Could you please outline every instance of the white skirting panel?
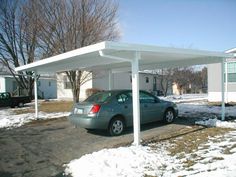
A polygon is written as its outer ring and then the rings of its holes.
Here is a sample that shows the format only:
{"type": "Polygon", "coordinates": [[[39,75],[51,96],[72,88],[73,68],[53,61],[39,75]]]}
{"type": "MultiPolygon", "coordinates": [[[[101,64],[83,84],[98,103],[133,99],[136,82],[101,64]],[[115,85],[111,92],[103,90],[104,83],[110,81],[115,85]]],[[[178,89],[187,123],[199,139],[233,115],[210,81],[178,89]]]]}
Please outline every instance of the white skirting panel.
{"type": "MultiPolygon", "coordinates": [[[[221,102],[221,97],[222,99],[221,94],[221,92],[209,92],[208,95],[208,101],[211,102],[221,102]]],[[[229,93],[225,93],[225,100],[226,104],[228,102],[236,102],[236,92],[227,92],[229,93]]]]}

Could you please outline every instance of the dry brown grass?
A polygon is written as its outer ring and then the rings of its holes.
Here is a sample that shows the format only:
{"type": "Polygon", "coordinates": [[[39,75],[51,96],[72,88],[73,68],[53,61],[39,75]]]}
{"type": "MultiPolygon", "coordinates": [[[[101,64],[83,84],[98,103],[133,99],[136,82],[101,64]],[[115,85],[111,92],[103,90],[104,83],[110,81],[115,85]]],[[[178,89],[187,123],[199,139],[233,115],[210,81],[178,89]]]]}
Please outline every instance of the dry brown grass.
{"type": "MultiPolygon", "coordinates": [[[[190,154],[197,150],[199,146],[205,143],[209,140],[209,137],[213,137],[217,136],[222,135],[230,131],[231,131],[231,129],[221,128],[217,128],[213,127],[215,128],[207,128],[197,131],[184,135],[179,138],[174,139],[170,139],[169,141],[172,145],[168,150],[172,156],[173,155],[184,153],[190,154]]],[[[206,145],[205,148],[208,148],[206,145]]],[[[218,139],[219,141],[221,140],[219,139],[218,139]]]]}
{"type": "Polygon", "coordinates": [[[39,120],[41,119],[37,120],[34,120],[26,124],[28,126],[45,126],[60,122],[65,122],[63,121],[67,120],[67,117],[60,117],[62,118],[53,119],[39,120]]]}
{"type": "MultiPolygon", "coordinates": [[[[200,126],[193,126],[191,131],[186,131],[186,129],[183,129],[183,131],[177,132],[175,132],[175,136],[173,133],[170,137],[164,136],[160,137],[147,142],[151,147],[155,149],[155,143],[159,141],[159,142],[166,141],[172,146],[167,146],[167,150],[170,154],[170,156],[174,156],[179,159],[183,159],[183,165],[187,170],[191,170],[191,167],[199,161],[203,160],[205,158],[200,156],[196,153],[196,152],[201,149],[201,150],[208,149],[210,145],[203,145],[208,142],[209,139],[214,142],[220,142],[222,141],[224,137],[223,135],[227,133],[233,129],[221,128],[203,128],[200,126]],[[186,156],[190,156],[187,159],[186,156]],[[217,135],[217,138],[213,138],[216,137],[217,135]]],[[[223,153],[228,154],[230,154],[232,149],[236,146],[234,145],[231,147],[225,147],[225,149],[223,153]]],[[[216,157],[212,159],[215,160],[224,160],[220,157],[216,157]]]]}
{"type": "MultiPolygon", "coordinates": [[[[73,102],[71,101],[52,101],[48,102],[43,102],[39,104],[39,111],[46,112],[46,113],[59,112],[70,112],[72,108],[73,104],[73,102]]],[[[15,115],[16,114],[31,113],[35,112],[34,111],[34,107],[29,107],[31,108],[24,109],[20,109],[14,110],[15,115]]]]}
{"type": "MultiPolygon", "coordinates": [[[[208,102],[208,105],[211,106],[220,106],[223,104],[220,102],[208,102]]],[[[236,106],[236,102],[230,102],[225,104],[226,108],[228,106],[236,106]]]]}
{"type": "MultiPolygon", "coordinates": [[[[170,139],[170,141],[169,141],[172,145],[173,146],[169,146],[167,150],[169,151],[171,156],[177,156],[177,158],[181,159],[186,157],[186,155],[190,154],[192,158],[188,158],[184,161],[183,162],[183,166],[189,169],[200,160],[205,159],[202,157],[197,155],[195,152],[201,147],[201,149],[208,149],[209,147],[210,146],[206,145],[203,144],[208,142],[209,138],[218,136],[223,137],[224,134],[232,130],[232,129],[221,128],[217,128],[213,127],[215,128],[207,128],[191,133],[187,134],[175,139],[170,139]]],[[[219,142],[223,139],[217,137],[214,141],[219,142]]],[[[214,157],[216,158],[212,160],[223,160],[220,158],[214,157]]],[[[226,149],[226,151],[231,151],[228,149],[226,149]]]]}
{"type": "Polygon", "coordinates": [[[71,101],[56,101],[52,102],[44,102],[40,105],[39,109],[40,111],[48,113],[53,112],[67,112],[71,111],[73,104],[73,102],[71,101]]]}
{"type": "Polygon", "coordinates": [[[232,154],[234,153],[230,151],[236,148],[236,144],[235,144],[229,147],[225,147],[224,152],[223,150],[223,154],[232,154]]]}

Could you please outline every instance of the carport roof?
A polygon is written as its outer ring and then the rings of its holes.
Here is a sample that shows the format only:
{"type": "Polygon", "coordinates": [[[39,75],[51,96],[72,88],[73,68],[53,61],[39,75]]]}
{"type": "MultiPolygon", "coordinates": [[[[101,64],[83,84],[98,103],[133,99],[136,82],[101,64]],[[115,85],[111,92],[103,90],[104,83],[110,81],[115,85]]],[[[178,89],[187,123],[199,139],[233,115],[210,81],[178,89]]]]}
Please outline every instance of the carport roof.
{"type": "Polygon", "coordinates": [[[39,74],[46,73],[52,73],[70,70],[75,70],[77,69],[88,70],[111,69],[115,71],[116,70],[130,70],[132,60],[135,58],[135,53],[140,52],[139,67],[140,70],[149,69],[155,69],[169,67],[187,66],[194,65],[216,63],[220,63],[225,58],[232,57],[232,54],[226,54],[222,52],[216,52],[201,50],[184,49],[178,48],[163,47],[148,45],[133,44],[116,42],[105,41],[96,44],[74,50],[61,54],[51,57],[29,64],[22,66],[16,68],[16,71],[34,71],[39,74]]]}

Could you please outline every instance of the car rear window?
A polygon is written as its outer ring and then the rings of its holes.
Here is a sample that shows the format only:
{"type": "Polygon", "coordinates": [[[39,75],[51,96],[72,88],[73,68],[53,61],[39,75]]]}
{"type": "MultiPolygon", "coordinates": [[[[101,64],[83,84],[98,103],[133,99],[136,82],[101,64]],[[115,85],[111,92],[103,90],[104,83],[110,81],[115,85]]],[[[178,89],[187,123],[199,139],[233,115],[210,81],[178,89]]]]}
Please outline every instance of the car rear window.
{"type": "Polygon", "coordinates": [[[102,103],[106,102],[109,98],[111,98],[113,94],[111,93],[113,92],[98,92],[100,93],[96,93],[86,99],[85,102],[89,102],[102,103]]]}

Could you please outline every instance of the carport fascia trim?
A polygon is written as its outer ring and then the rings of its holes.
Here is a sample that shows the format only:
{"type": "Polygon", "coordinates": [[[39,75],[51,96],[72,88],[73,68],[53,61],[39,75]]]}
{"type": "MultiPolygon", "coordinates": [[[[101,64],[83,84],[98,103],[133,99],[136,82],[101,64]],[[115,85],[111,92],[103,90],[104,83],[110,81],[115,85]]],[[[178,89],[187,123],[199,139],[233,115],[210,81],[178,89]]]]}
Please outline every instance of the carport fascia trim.
{"type": "Polygon", "coordinates": [[[66,58],[76,57],[74,56],[76,56],[85,54],[98,51],[105,49],[106,49],[106,41],[102,42],[95,44],[80,48],[64,53],[50,57],[25,65],[18,67],[15,68],[15,71],[19,72],[20,71],[26,71],[32,68],[31,71],[35,71],[37,70],[33,68],[40,66],[45,65],[63,60],[66,58]],[[50,59],[53,61],[48,62],[48,59],[50,59]]]}
{"type": "Polygon", "coordinates": [[[140,53],[141,56],[143,52],[152,52],[161,53],[182,54],[188,54],[197,55],[200,57],[206,56],[219,57],[225,57],[230,58],[235,56],[232,54],[227,54],[220,52],[201,50],[186,49],[176,48],[164,47],[149,45],[134,44],[115,42],[108,41],[104,41],[99,43],[91,45],[77,49],[64,53],[54,56],[41,60],[25,65],[15,68],[15,71],[29,71],[31,68],[31,71],[36,71],[38,66],[46,65],[47,64],[52,63],[63,60],[66,58],[74,57],[76,56],[85,54],[102,50],[107,49],[120,51],[134,51],[132,52],[139,51],[140,53]],[[49,61],[46,59],[51,59],[51,61],[47,62],[49,61]]]}

